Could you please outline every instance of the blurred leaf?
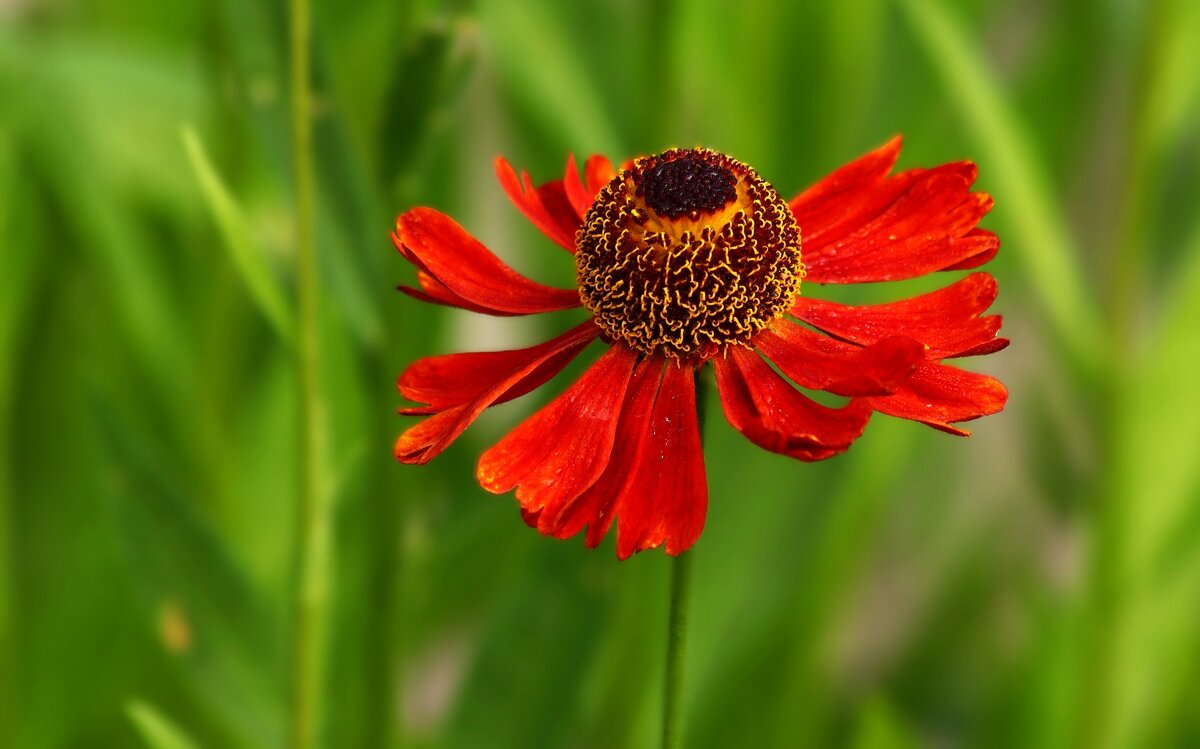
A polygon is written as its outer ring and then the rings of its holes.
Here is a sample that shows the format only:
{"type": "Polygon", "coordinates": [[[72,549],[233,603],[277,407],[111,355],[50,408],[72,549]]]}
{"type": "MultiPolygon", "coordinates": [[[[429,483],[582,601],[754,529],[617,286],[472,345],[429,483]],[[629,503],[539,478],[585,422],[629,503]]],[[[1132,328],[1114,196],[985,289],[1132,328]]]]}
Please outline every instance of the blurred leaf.
{"type": "Polygon", "coordinates": [[[1177,396],[1194,390],[1194,373],[1200,370],[1200,338],[1195,334],[1200,317],[1200,226],[1196,225],[1187,255],[1188,260],[1168,294],[1161,319],[1145,352],[1144,364],[1125,385],[1127,396],[1116,408],[1121,425],[1113,480],[1117,482],[1116,501],[1121,502],[1121,557],[1109,563],[1115,564],[1119,606],[1105,626],[1112,631],[1113,662],[1109,710],[1095,718],[1105,729],[1099,734],[1116,747],[1136,747],[1171,737],[1162,733],[1187,705],[1184,698],[1200,647],[1194,637],[1195,612],[1200,605],[1200,548],[1194,543],[1200,528],[1200,466],[1194,458],[1200,453],[1200,420],[1182,416],[1177,396]],[[1160,695],[1152,702],[1144,697],[1152,689],[1160,695]]]}
{"type": "Polygon", "coordinates": [[[829,143],[829,150],[836,153],[851,153],[862,133],[863,124],[871,121],[869,109],[881,75],[887,14],[886,0],[849,0],[825,5],[825,11],[828,15],[827,72],[821,78],[824,86],[823,109],[827,114],[821,118],[826,126],[825,142],[829,143]]]}
{"type": "Polygon", "coordinates": [[[517,3],[481,0],[479,7],[485,30],[500,52],[496,60],[507,76],[510,90],[544,121],[548,131],[559,135],[569,149],[620,155],[627,146],[608,116],[591,74],[568,43],[570,38],[557,14],[570,7],[541,0],[517,3]]]}
{"type": "Polygon", "coordinates": [[[180,493],[182,488],[173,477],[182,472],[145,437],[97,399],[94,412],[115,464],[125,467],[120,488],[114,492],[115,513],[123,531],[127,552],[148,609],[158,621],[164,648],[174,656],[180,674],[210,712],[247,747],[277,745],[282,736],[283,712],[282,650],[276,632],[283,623],[262,604],[221,543],[180,493]]]}
{"type": "Polygon", "coordinates": [[[458,99],[476,60],[478,30],[474,23],[462,17],[436,17],[421,28],[409,39],[405,51],[399,56],[391,76],[379,136],[379,173],[385,183],[395,180],[401,173],[412,171],[414,157],[425,144],[428,131],[436,126],[439,119],[447,117],[451,108],[458,99]]]}
{"type": "Polygon", "coordinates": [[[151,705],[140,700],[132,700],[126,706],[127,714],[140,733],[147,746],[151,749],[199,749],[199,745],[181,729],[151,705]]]}
{"type": "Polygon", "coordinates": [[[854,739],[850,746],[854,749],[917,749],[921,745],[911,735],[889,703],[881,697],[867,702],[859,711],[854,739]]]}
{"type": "Polygon", "coordinates": [[[27,331],[28,318],[33,311],[31,304],[43,265],[40,254],[36,252],[36,230],[29,218],[32,207],[28,203],[29,191],[20,189],[20,174],[13,134],[0,123],[0,194],[10,197],[0,202],[0,235],[6,239],[4,272],[0,274],[0,745],[16,739],[9,736],[17,715],[15,683],[16,671],[15,633],[18,614],[14,573],[16,557],[13,547],[15,500],[18,494],[12,469],[14,456],[12,450],[16,431],[11,417],[18,376],[19,348],[27,331]]]}
{"type": "Polygon", "coordinates": [[[280,336],[290,344],[294,337],[294,321],[290,306],[267,265],[264,255],[256,245],[242,212],[214,168],[195,130],[190,125],[182,129],[181,136],[188,159],[209,208],[225,240],[224,244],[236,269],[259,308],[280,336]]]}
{"type": "Polygon", "coordinates": [[[996,194],[1019,237],[1009,244],[1024,263],[1028,283],[1035,289],[1053,327],[1059,344],[1086,367],[1094,367],[1102,345],[1099,310],[1085,284],[1086,278],[1057,201],[1052,196],[1037,161],[1034,148],[993,73],[988,68],[975,43],[938,0],[897,0],[919,40],[926,50],[985,153],[984,172],[997,185],[996,194]]]}
{"type": "Polygon", "coordinates": [[[1146,137],[1156,152],[1156,164],[1169,153],[1169,148],[1179,136],[1188,134],[1188,128],[1195,125],[1195,113],[1200,93],[1200,44],[1195,44],[1200,35],[1200,4],[1189,0],[1162,0],[1154,3],[1155,11],[1161,15],[1161,34],[1156,38],[1148,51],[1152,58],[1151,67],[1155,73],[1147,78],[1141,98],[1142,110],[1139,114],[1146,122],[1146,137]]]}

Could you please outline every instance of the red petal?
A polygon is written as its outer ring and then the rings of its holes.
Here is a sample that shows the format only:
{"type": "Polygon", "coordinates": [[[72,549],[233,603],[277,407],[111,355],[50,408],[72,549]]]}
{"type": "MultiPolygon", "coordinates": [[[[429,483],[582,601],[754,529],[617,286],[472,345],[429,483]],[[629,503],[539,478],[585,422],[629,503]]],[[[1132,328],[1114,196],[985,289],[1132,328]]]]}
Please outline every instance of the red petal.
{"type": "Polygon", "coordinates": [[[878,216],[922,174],[923,170],[915,169],[888,178],[888,174],[899,155],[901,139],[897,136],[880,148],[837,170],[792,200],[790,206],[801,228],[803,252],[813,254],[837,239],[846,235],[878,216]]]}
{"type": "Polygon", "coordinates": [[[970,270],[981,266],[994,259],[998,252],[999,246],[999,238],[993,233],[985,229],[975,228],[962,238],[964,242],[976,242],[980,248],[978,253],[968,257],[963,261],[947,267],[945,271],[964,270],[970,270]]]}
{"type": "Polygon", "coordinates": [[[920,342],[906,337],[888,337],[865,348],[831,338],[806,328],[787,319],[780,319],[753,339],[754,345],[786,375],[802,387],[815,390],[823,390],[845,396],[882,395],[892,393],[913,371],[917,364],[926,358],[926,348],[920,342]]]}
{"type": "MultiPolygon", "coordinates": [[[[512,369],[504,370],[499,360],[491,362],[497,367],[491,372],[493,378],[479,377],[472,383],[473,374],[461,372],[452,375],[443,368],[450,380],[441,389],[427,378],[430,372],[424,370],[423,362],[417,362],[401,379],[410,378],[411,392],[438,404],[445,409],[405,431],[397,440],[394,447],[395,457],[402,463],[425,464],[443,451],[488,407],[502,400],[510,400],[545,382],[596,336],[597,330],[590,321],[541,346],[525,350],[527,357],[514,356],[508,359],[512,369]],[[464,399],[456,405],[447,406],[455,395],[464,399]],[[481,388],[472,396],[466,394],[474,386],[481,388]]],[[[409,412],[421,412],[430,410],[417,408],[409,412]]]]}
{"type": "Polygon", "coordinates": [[[608,158],[601,155],[593,155],[585,162],[585,181],[587,188],[593,200],[600,190],[615,178],[617,174],[608,158]]]}
{"type": "Polygon", "coordinates": [[[586,544],[593,548],[599,545],[615,517],[615,508],[619,506],[622,496],[631,492],[640,496],[640,489],[631,482],[643,453],[642,447],[649,431],[653,407],[663,373],[664,361],[661,357],[648,357],[636,367],[625,396],[612,453],[607,466],[597,481],[585,492],[552,515],[543,512],[538,527],[542,533],[560,538],[568,538],[588,526],[586,544]]]}
{"type": "Polygon", "coordinates": [[[418,270],[419,289],[408,286],[399,286],[398,290],[410,296],[423,302],[453,307],[478,313],[499,316],[513,316],[518,313],[496,311],[467,301],[452,292],[443,284],[424,270],[418,270]]]}
{"type": "Polygon", "coordinates": [[[526,420],[481,456],[476,475],[483,488],[494,493],[504,493],[516,487],[516,497],[527,512],[554,515],[594,483],[606,467],[612,448],[621,404],[631,377],[636,354],[623,346],[614,346],[575,383],[560,396],[526,420]]]}
{"type": "MultiPolygon", "coordinates": [[[[498,313],[529,314],[572,308],[580,304],[577,290],[552,288],[531,281],[510,268],[450,218],[431,208],[415,208],[397,218],[393,239],[403,255],[434,279],[454,297],[471,305],[498,313]]],[[[460,306],[453,298],[440,294],[438,289],[425,287],[425,292],[440,302],[460,306]]]]}
{"type": "Polygon", "coordinates": [[[575,235],[581,223],[581,216],[575,212],[562,180],[551,181],[535,189],[527,173],[522,172],[519,182],[514,168],[504,158],[497,158],[495,163],[498,179],[513,204],[544,234],[570,252],[575,253],[575,235]]]}
{"type": "Polygon", "coordinates": [[[525,372],[521,380],[491,402],[497,404],[512,400],[544,384],[570,362],[600,332],[593,321],[589,320],[560,336],[538,345],[523,349],[499,351],[460,353],[423,358],[410,365],[398,379],[397,386],[402,395],[412,401],[428,404],[428,408],[405,408],[402,413],[428,413],[460,405],[476,398],[518,372],[525,372]]]}
{"type": "Polygon", "coordinates": [[[650,419],[649,430],[642,443],[637,468],[614,510],[618,518],[617,555],[623,560],[636,552],[665,544],[667,553],[674,557],[690,548],[702,532],[707,511],[708,491],[697,414],[694,370],[690,367],[667,364],[650,419]]]}
{"type": "Polygon", "coordinates": [[[798,296],[790,312],[802,320],[836,337],[867,346],[890,336],[906,336],[919,340],[929,347],[929,358],[938,359],[997,350],[1008,342],[994,337],[1001,326],[1001,316],[980,316],[996,299],[997,287],[994,278],[985,273],[975,273],[945,288],[913,298],[886,304],[858,307],[798,296]]]}
{"type": "Polygon", "coordinates": [[[823,214],[834,214],[834,206],[850,209],[860,206],[862,194],[882,185],[898,158],[903,138],[896,136],[879,148],[834,171],[790,201],[790,205],[798,221],[803,219],[802,225],[823,214]]]}
{"type": "Polygon", "coordinates": [[[931,362],[921,364],[895,395],[868,399],[876,410],[893,416],[918,421],[953,434],[967,436],[968,431],[951,426],[952,422],[966,421],[995,413],[1003,409],[1007,399],[1007,391],[1002,383],[991,377],[931,362]]]}
{"type": "Polygon", "coordinates": [[[993,257],[999,242],[991,232],[974,231],[978,221],[992,208],[990,195],[968,192],[977,172],[970,162],[948,164],[929,170],[911,170],[887,177],[898,154],[900,143],[896,138],[883,147],[838,170],[793,200],[791,205],[800,227],[808,281],[819,283],[843,283],[907,279],[940,270],[974,267],[993,257]]]}
{"type": "Polygon", "coordinates": [[[751,351],[731,347],[728,358],[715,360],[718,387],[723,409],[729,422],[752,442],[765,449],[804,461],[822,460],[845,451],[861,434],[871,414],[870,404],[864,399],[855,399],[841,409],[825,407],[804,396],[770,368],[765,361],[751,351]]]}
{"type": "Polygon", "coordinates": [[[574,155],[569,155],[565,174],[562,183],[567,198],[580,220],[584,218],[594,199],[594,194],[589,192],[580,178],[574,155]]]}

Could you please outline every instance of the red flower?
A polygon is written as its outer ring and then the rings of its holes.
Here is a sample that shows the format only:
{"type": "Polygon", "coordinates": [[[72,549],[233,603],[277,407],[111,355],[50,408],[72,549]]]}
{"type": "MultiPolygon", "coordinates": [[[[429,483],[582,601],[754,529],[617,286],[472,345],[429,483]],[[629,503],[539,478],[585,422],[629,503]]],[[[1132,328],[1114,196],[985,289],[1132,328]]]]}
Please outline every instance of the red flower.
{"type": "Polygon", "coordinates": [[[586,544],[594,548],[616,520],[618,557],[662,545],[674,556],[693,545],[705,524],[707,487],[696,408],[695,374],[712,361],[722,406],[729,423],[760,447],[805,461],[822,460],[847,450],[874,411],[921,422],[953,434],[969,434],[953,424],[1000,411],[1008,395],[999,380],[943,364],[945,359],[996,352],[1008,343],[996,336],[1002,318],[982,315],[997,295],[993,277],[978,271],[930,294],[882,305],[854,307],[800,295],[800,285],[889,281],[981,266],[995,256],[999,239],[976,225],[993,205],[989,195],[970,191],[977,169],[968,161],[889,174],[901,148],[899,137],[785,202],[770,185],[742,163],[709,150],[676,150],[628,163],[618,174],[603,156],[587,160],[582,181],[571,158],[564,177],[537,187],[502,159],[496,161],[500,183],[515,205],[542,232],[574,256],[578,289],[542,286],[511,269],[446,215],[420,207],[399,216],[393,238],[402,255],[417,268],[419,288],[401,288],[418,299],[492,315],[527,315],[584,306],[590,318],[548,342],[522,350],[456,354],[418,360],[399,377],[399,392],[422,405],[401,409],[401,413],[429,415],[398,438],[394,455],[404,463],[425,463],[440,453],[487,407],[519,397],[549,381],[596,338],[607,350],[574,384],[483,454],[476,471],[482,487],[497,494],[515,490],[525,521],[545,534],[565,539],[587,528],[586,544]],[[846,396],[846,404],[836,409],[813,401],[796,387],[846,396]]]}

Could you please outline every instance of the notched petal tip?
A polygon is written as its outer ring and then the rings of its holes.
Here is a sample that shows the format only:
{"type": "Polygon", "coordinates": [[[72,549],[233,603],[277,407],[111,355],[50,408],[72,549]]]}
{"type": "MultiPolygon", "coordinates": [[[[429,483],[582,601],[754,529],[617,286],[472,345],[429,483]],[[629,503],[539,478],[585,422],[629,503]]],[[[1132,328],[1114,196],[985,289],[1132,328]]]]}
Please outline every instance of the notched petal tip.
{"type": "Polygon", "coordinates": [[[952,162],[930,169],[913,169],[888,176],[899,149],[889,144],[830,174],[790,203],[804,234],[805,259],[810,283],[855,283],[906,279],[941,270],[977,267],[995,256],[995,245],[972,231],[993,205],[989,194],[969,192],[979,172],[971,161],[952,162]]]}
{"type": "Polygon", "coordinates": [[[890,396],[869,399],[872,407],[882,413],[919,422],[951,434],[967,437],[971,432],[952,425],[997,413],[1005,407],[1008,396],[1007,388],[1000,381],[993,377],[934,362],[923,362],[899,391],[890,396]]]}
{"type": "Polygon", "coordinates": [[[519,178],[516,171],[506,159],[498,156],[495,162],[497,177],[506,194],[517,209],[546,236],[571,253],[575,253],[575,234],[581,223],[582,219],[568,193],[563,180],[553,180],[538,187],[534,186],[528,173],[522,171],[519,178]]]}
{"type": "Polygon", "coordinates": [[[417,267],[422,293],[412,295],[442,304],[499,315],[523,315],[567,309],[580,306],[578,290],[548,287],[528,279],[507,265],[451,218],[433,209],[418,206],[398,217],[393,240],[401,254],[417,267]]]}

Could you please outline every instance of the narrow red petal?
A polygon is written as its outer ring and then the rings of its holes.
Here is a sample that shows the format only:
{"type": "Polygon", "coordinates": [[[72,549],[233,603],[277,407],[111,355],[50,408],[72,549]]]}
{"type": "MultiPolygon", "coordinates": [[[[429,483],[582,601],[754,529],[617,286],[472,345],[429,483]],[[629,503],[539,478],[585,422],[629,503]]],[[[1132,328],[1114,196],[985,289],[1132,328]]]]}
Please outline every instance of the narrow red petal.
{"type": "Polygon", "coordinates": [[[430,409],[404,409],[405,412],[441,410],[462,404],[476,398],[518,372],[525,372],[522,380],[495,399],[492,403],[502,403],[516,398],[538,387],[556,374],[599,334],[599,330],[591,319],[553,339],[529,348],[499,351],[459,353],[423,358],[410,365],[398,378],[397,387],[404,398],[429,405],[430,409]]]}
{"type": "Polygon", "coordinates": [[[808,281],[819,283],[845,283],[907,279],[935,271],[976,267],[994,256],[999,242],[992,233],[974,229],[992,205],[990,196],[968,190],[976,177],[975,165],[965,162],[947,164],[928,170],[917,169],[887,176],[899,153],[900,141],[896,140],[838,170],[795,198],[790,204],[800,226],[808,281]]]}
{"type": "Polygon", "coordinates": [[[926,358],[925,346],[909,337],[888,337],[864,347],[833,339],[786,319],[780,319],[753,339],[754,345],[786,375],[802,387],[850,397],[890,394],[913,372],[918,363],[926,358]]]}
{"type": "Polygon", "coordinates": [[[494,493],[503,493],[516,488],[516,497],[527,512],[554,515],[593,484],[607,466],[612,448],[622,401],[632,374],[637,354],[622,346],[614,346],[575,383],[559,397],[527,419],[481,456],[476,475],[483,488],[494,493]]]}
{"type": "Polygon", "coordinates": [[[789,204],[798,218],[810,219],[822,213],[829,213],[832,206],[839,205],[844,198],[851,197],[848,208],[858,204],[860,195],[863,191],[876,187],[885,180],[898,158],[902,144],[902,138],[896,135],[884,145],[852,162],[839,168],[794,198],[789,204]]]}
{"type": "Polygon", "coordinates": [[[943,270],[949,271],[962,270],[971,270],[979,267],[991,261],[998,254],[999,244],[999,238],[993,233],[985,229],[975,228],[962,238],[963,243],[975,243],[978,248],[976,254],[968,255],[963,261],[947,267],[943,270]]]}
{"type": "Polygon", "coordinates": [[[420,301],[467,310],[481,314],[504,317],[517,315],[519,313],[498,311],[469,302],[456,294],[427,272],[423,270],[418,270],[419,289],[408,286],[399,286],[398,290],[420,301]]]}
{"type": "Polygon", "coordinates": [[[664,545],[668,554],[675,556],[690,548],[702,532],[707,511],[708,491],[697,413],[694,370],[690,367],[667,364],[651,416],[649,430],[642,443],[636,472],[614,509],[618,519],[617,554],[623,560],[636,552],[664,545]]]}
{"type": "Polygon", "coordinates": [[[580,177],[574,154],[568,156],[568,161],[562,184],[567,198],[581,223],[594,200],[594,193],[590,192],[580,177]]]}
{"type": "Polygon", "coordinates": [[[1004,346],[995,337],[1003,322],[999,315],[981,316],[996,298],[997,286],[994,278],[986,273],[974,273],[945,288],[913,298],[885,304],[856,307],[805,297],[798,297],[790,312],[800,319],[836,337],[867,346],[890,336],[906,336],[920,341],[929,347],[929,358],[938,359],[995,350],[1004,346]]]}
{"type": "Polygon", "coordinates": [[[574,209],[561,180],[551,181],[537,188],[533,186],[528,174],[522,172],[519,181],[515,171],[508,161],[497,157],[495,164],[498,179],[513,204],[544,234],[570,252],[575,253],[575,234],[581,223],[581,218],[574,209]]]}
{"type": "Polygon", "coordinates": [[[640,362],[635,369],[623,403],[613,448],[607,467],[596,482],[580,496],[566,504],[555,514],[542,513],[538,528],[542,533],[561,538],[573,536],[587,525],[586,544],[593,548],[599,545],[615,517],[622,496],[631,492],[638,493],[639,489],[631,482],[643,453],[642,447],[649,432],[653,406],[659,387],[665,363],[661,357],[649,357],[640,362]]]}
{"type": "Polygon", "coordinates": [[[753,443],[767,450],[805,461],[822,460],[843,452],[861,435],[871,414],[870,404],[865,399],[855,399],[842,408],[828,408],[809,399],[771,369],[763,359],[748,350],[733,347],[727,358],[714,360],[722,407],[729,422],[753,443]]]}
{"type": "MultiPolygon", "coordinates": [[[[572,308],[581,304],[576,289],[560,289],[544,286],[522,276],[504,263],[454,221],[438,211],[428,208],[415,208],[397,218],[393,239],[402,254],[444,287],[455,297],[472,305],[499,313],[530,314],[572,308]]],[[[425,287],[428,294],[435,297],[437,292],[425,287]]],[[[453,303],[449,299],[439,298],[440,303],[453,303]]]]}
{"type": "MultiPolygon", "coordinates": [[[[437,404],[441,411],[405,431],[394,444],[394,455],[401,463],[425,464],[443,451],[488,407],[503,400],[510,400],[547,381],[598,334],[590,321],[541,346],[526,350],[528,357],[511,357],[508,362],[512,368],[504,369],[497,360],[491,378],[460,372],[452,374],[444,367],[440,367],[450,380],[440,388],[429,379],[421,361],[416,364],[400,378],[410,377],[407,385],[401,384],[402,390],[437,404]],[[473,395],[468,395],[468,391],[476,387],[480,389],[473,395]],[[451,406],[454,397],[463,399],[451,406]]],[[[411,413],[426,412],[432,409],[409,409],[411,413]]]]}
{"type": "Polygon", "coordinates": [[[952,434],[967,436],[968,431],[952,426],[952,423],[975,419],[1001,411],[1007,401],[1007,390],[1001,382],[991,377],[932,362],[920,364],[914,373],[894,395],[869,399],[873,407],[882,413],[921,422],[952,434]]]}
{"type": "Polygon", "coordinates": [[[585,183],[593,198],[605,186],[615,178],[617,174],[610,160],[602,155],[597,155],[590,156],[585,164],[585,183]]]}

